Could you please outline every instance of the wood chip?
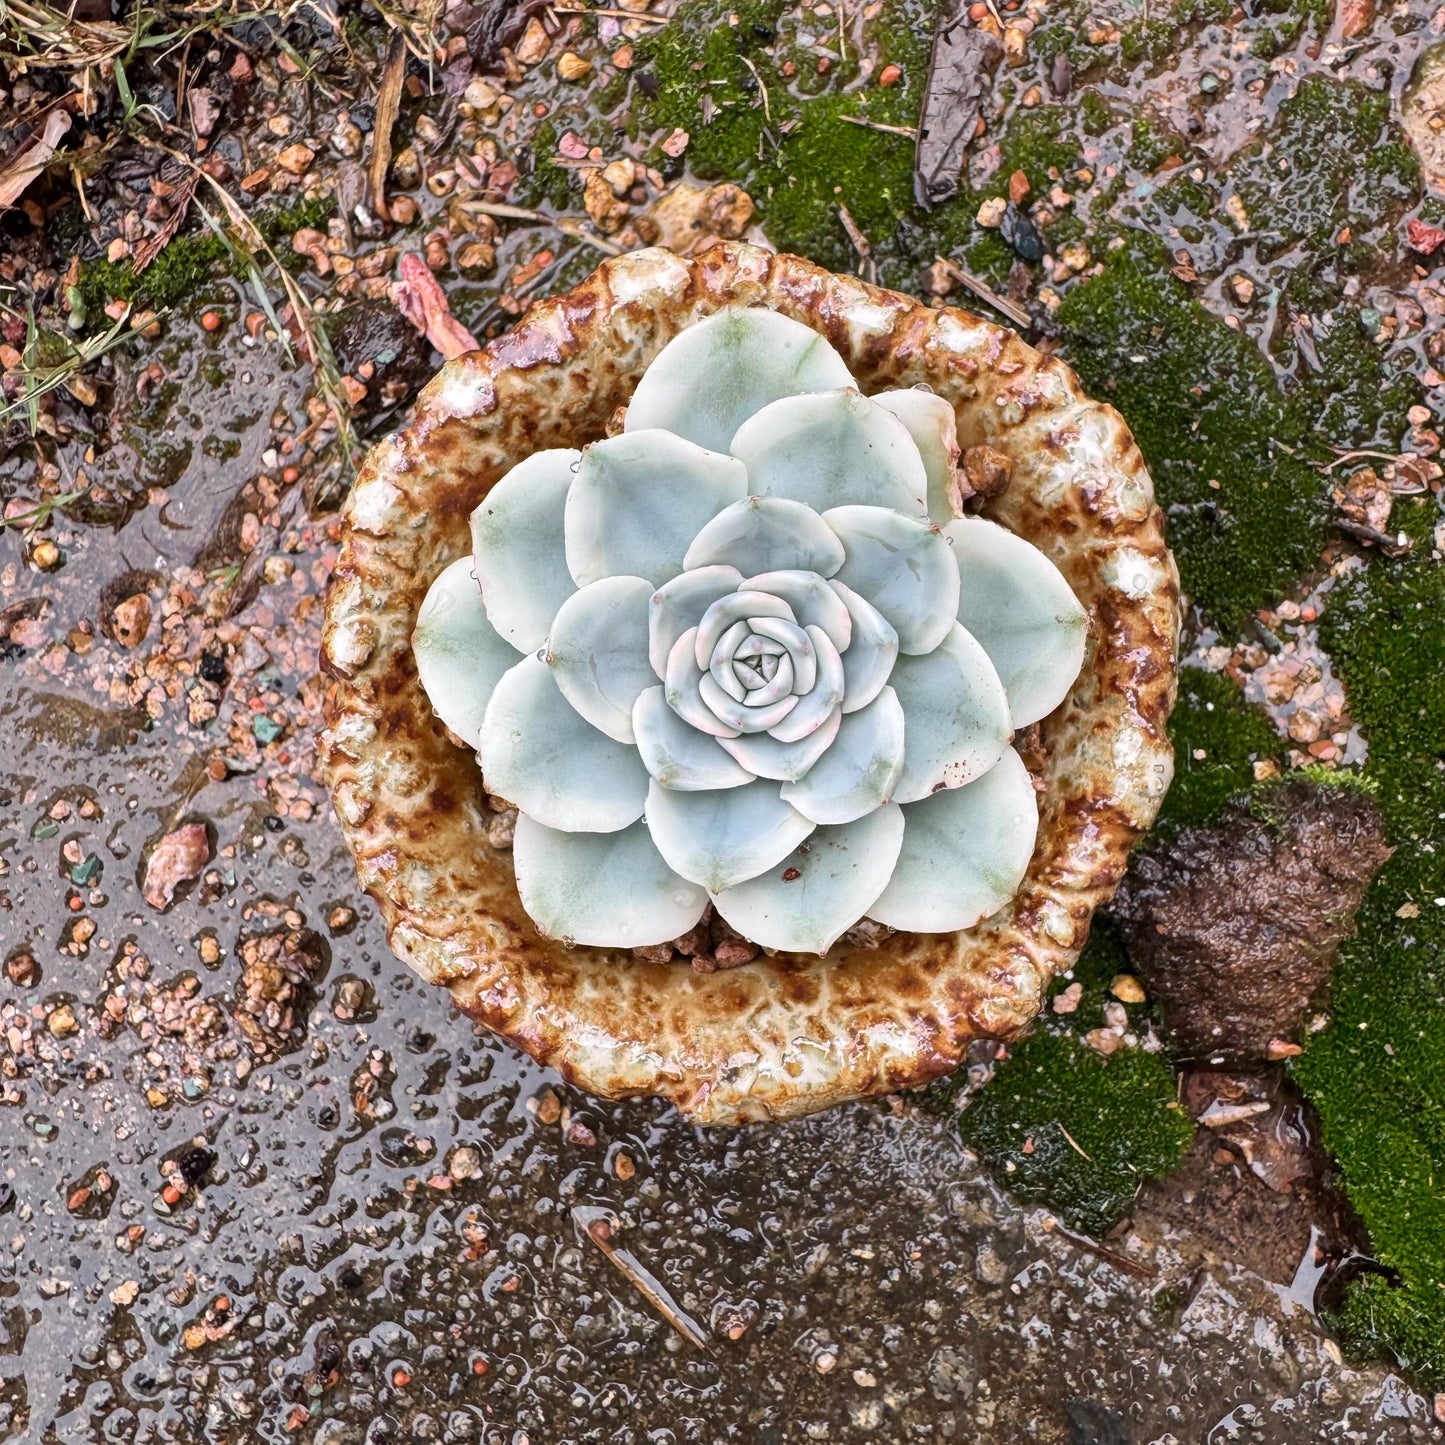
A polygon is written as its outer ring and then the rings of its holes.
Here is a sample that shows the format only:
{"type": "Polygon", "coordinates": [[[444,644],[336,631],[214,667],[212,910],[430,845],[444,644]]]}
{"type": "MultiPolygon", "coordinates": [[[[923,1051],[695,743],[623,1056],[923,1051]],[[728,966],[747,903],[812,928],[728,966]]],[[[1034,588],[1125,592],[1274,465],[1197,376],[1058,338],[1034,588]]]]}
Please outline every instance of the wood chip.
{"type": "Polygon", "coordinates": [[[381,219],[389,222],[391,218],[385,195],[386,178],[392,155],[392,134],[398,115],[406,65],[407,52],[402,31],[397,30],[392,33],[376,103],[369,176],[372,209],[381,219]]]}

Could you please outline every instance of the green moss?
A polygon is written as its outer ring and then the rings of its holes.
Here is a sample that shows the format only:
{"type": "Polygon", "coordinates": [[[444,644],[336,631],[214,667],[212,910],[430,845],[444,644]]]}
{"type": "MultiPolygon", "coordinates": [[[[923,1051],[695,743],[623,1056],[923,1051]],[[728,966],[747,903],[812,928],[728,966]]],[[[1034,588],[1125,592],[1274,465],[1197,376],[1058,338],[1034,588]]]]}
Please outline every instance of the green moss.
{"type": "Polygon", "coordinates": [[[1142,1182],[1176,1168],[1193,1137],[1193,1125],[1176,1103],[1173,1071],[1162,1055],[1128,1047],[1106,1058],[1085,1044],[1080,1032],[1099,1024],[1109,979],[1128,966],[1119,938],[1101,921],[1074,972],[1086,989],[1078,1010],[1065,1018],[1051,1013],[999,1068],[996,1077],[959,1119],[961,1133],[1013,1193],[1047,1202],[1072,1226],[1097,1235],[1106,1231],[1127,1209],[1142,1182]]]}
{"type": "Polygon", "coordinates": [[[1070,357],[1088,388],[1121,409],[1144,453],[1168,516],[1170,536],[1189,594],[1225,632],[1237,632],[1256,609],[1316,562],[1323,533],[1323,489],[1313,468],[1274,445],[1277,438],[1299,441],[1299,424],[1290,419],[1270,368],[1251,338],[1232,330],[1192,300],[1183,285],[1168,274],[1169,257],[1159,245],[1138,240],[1113,253],[1104,272],[1068,294],[1060,315],[1070,334],[1070,357]]]}
{"type": "Polygon", "coordinates": [[[1390,118],[1388,93],[1315,75],[1302,82],[1295,95],[1283,102],[1268,139],[1231,168],[1236,187],[1253,227],[1273,251],[1301,241],[1327,246],[1344,225],[1365,218],[1376,225],[1407,205],[1419,184],[1419,164],[1390,118]]]}
{"type": "Polygon", "coordinates": [[[1085,133],[1091,136],[1101,135],[1111,128],[1116,121],[1112,108],[1096,88],[1090,86],[1082,94],[1079,105],[1082,127],[1085,133]]]}
{"type": "MultiPolygon", "coordinates": [[[[138,276],[131,261],[114,262],[101,258],[82,268],[80,287],[86,311],[94,326],[104,325],[104,307],[113,298],[160,310],[189,303],[218,276],[229,255],[220,239],[208,230],[201,233],[176,237],[163,248],[149,267],[138,276]]],[[[287,207],[272,208],[253,216],[253,223],[284,266],[298,270],[308,263],[290,247],[290,236],[303,227],[322,229],[336,208],[333,200],[326,196],[287,207]]]]}
{"type": "Polygon", "coordinates": [[[1345,946],[1332,985],[1332,1022],[1297,1062],[1296,1076],[1322,1117],[1325,1144],[1337,1158],[1351,1200],[1369,1230],[1373,1255],[1398,1274],[1398,1288],[1379,1278],[1365,1279],[1350,1290],[1339,1323],[1358,1345],[1387,1350],[1409,1365],[1426,1387],[1445,1388],[1445,909],[1435,901],[1445,895],[1445,568],[1430,559],[1427,536],[1437,514],[1433,505],[1397,510],[1397,519],[1418,539],[1415,552],[1398,562],[1379,560],[1357,575],[1325,615],[1324,641],[1345,681],[1353,712],[1369,736],[1367,775],[1389,817],[1395,852],[1367,895],[1356,938],[1345,946]]]}
{"type": "Polygon", "coordinates": [[[1125,244],[1109,253],[1105,272],[1070,292],[1059,314],[1070,335],[1069,356],[1089,389],[1120,408],[1152,470],[1187,593],[1226,634],[1241,631],[1253,613],[1315,567],[1327,532],[1326,485],[1309,459],[1324,457],[1323,440],[1342,446],[1370,446],[1396,428],[1415,386],[1406,374],[1360,337],[1343,310],[1316,327],[1317,348],[1330,365],[1285,395],[1253,339],[1207,312],[1168,271],[1171,259],[1161,243],[1135,232],[1125,232],[1125,244]]]}
{"type": "Polygon", "coordinates": [[[1001,161],[996,177],[995,189],[1001,194],[1006,190],[1008,176],[1021,169],[1036,189],[1046,189],[1051,172],[1062,174],[1081,163],[1081,147],[1073,132],[1074,118],[1071,111],[1062,106],[1041,106],[1037,108],[1017,111],[999,138],[1001,161]]]}
{"type": "Polygon", "coordinates": [[[1130,137],[1127,155],[1131,163],[1141,171],[1154,172],[1168,157],[1187,155],[1188,144],[1171,128],[1142,113],[1130,123],[1130,137]]]}
{"type": "MultiPolygon", "coordinates": [[[[638,43],[638,66],[652,78],[647,90],[635,88],[630,122],[641,137],[680,127],[691,137],[684,161],[699,180],[735,179],[750,191],[773,243],[835,269],[852,270],[859,262],[838,215],[843,205],[871,243],[884,282],[913,287],[918,268],[940,250],[950,251],[971,233],[976,199],[964,195],[925,216],[913,203],[913,146],[908,137],[855,124],[848,117],[901,127],[916,124],[926,72],[931,19],[921,0],[903,0],[880,18],[875,34],[881,56],[901,66],[904,76],[896,87],[846,89],[857,59],[832,67],[818,96],[805,101],[795,95],[780,73],[789,49],[777,34],[781,0],[757,0],[741,6],[726,0],[691,0],[673,25],[638,43]]],[[[812,65],[810,54],[799,51],[798,65],[812,65]]]]}
{"type": "Polygon", "coordinates": [[[1175,751],[1175,778],[1160,816],[1161,825],[1189,826],[1210,821],[1228,799],[1255,786],[1254,762],[1278,759],[1283,749],[1282,741],[1264,713],[1246,701],[1238,687],[1224,676],[1190,668],[1181,673],[1178,702],[1170,721],[1170,735],[1175,751]]]}

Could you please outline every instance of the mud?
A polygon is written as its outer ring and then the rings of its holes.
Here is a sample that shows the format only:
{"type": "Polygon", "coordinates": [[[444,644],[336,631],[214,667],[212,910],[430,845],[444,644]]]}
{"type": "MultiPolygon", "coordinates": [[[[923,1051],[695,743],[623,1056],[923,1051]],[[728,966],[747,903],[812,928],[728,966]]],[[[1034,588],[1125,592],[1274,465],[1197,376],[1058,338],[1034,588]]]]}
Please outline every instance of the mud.
{"type": "Polygon", "coordinates": [[[1212,827],[1183,830],[1137,857],[1112,910],[1124,927],[1130,955],[1162,1009],[1173,1045],[1182,1057],[1213,1062],[1264,1060],[1274,1044],[1298,1042],[1311,1002],[1321,1003],[1341,942],[1353,934],[1355,913],[1373,876],[1389,857],[1384,817],[1377,803],[1359,786],[1337,787],[1294,778],[1258,794],[1246,805],[1230,805],[1212,827]]]}

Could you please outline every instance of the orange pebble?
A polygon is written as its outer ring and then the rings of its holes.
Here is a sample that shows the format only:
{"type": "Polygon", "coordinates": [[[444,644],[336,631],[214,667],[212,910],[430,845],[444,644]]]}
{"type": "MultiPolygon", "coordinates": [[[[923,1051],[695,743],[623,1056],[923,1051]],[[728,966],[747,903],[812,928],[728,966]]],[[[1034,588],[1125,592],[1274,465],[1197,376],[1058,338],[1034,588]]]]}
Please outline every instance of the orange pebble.
{"type": "Polygon", "coordinates": [[[879,76],[879,85],[886,88],[896,85],[902,78],[902,68],[895,64],[889,64],[883,68],[879,76]]]}
{"type": "Polygon", "coordinates": [[[215,310],[207,310],[200,318],[203,329],[208,332],[215,332],[221,326],[221,317],[215,310]]]}

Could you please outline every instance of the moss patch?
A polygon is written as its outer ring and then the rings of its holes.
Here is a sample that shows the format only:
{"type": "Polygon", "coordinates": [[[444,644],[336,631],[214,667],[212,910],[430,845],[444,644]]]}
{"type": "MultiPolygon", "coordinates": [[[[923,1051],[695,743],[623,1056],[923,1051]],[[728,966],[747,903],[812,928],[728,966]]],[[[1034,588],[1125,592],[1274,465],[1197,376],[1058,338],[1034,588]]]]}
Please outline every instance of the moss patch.
{"type": "Polygon", "coordinates": [[[1181,673],[1178,702],[1170,721],[1169,733],[1175,750],[1175,777],[1158,822],[1162,826],[1189,826],[1212,821],[1226,800],[1254,786],[1254,763],[1279,758],[1284,743],[1264,713],[1247,702],[1236,685],[1223,676],[1189,668],[1181,673]]]}
{"type": "MultiPolygon", "coordinates": [[[[105,325],[104,306],[115,298],[156,309],[169,308],[194,300],[198,290],[217,278],[229,259],[222,241],[207,229],[203,233],[175,237],[142,274],[136,274],[132,261],[111,262],[101,257],[82,268],[80,290],[92,326],[105,325]]],[[[321,228],[335,211],[335,203],[329,197],[260,212],[251,219],[284,266],[297,271],[308,263],[290,247],[290,236],[304,227],[321,228]]]]}
{"type": "Polygon", "coordinates": [[[1233,183],[1266,247],[1274,250],[1300,241],[1329,246],[1342,227],[1350,223],[1376,225],[1384,214],[1405,208],[1419,184],[1419,162],[1389,118],[1389,94],[1312,75],[1283,104],[1267,141],[1233,167],[1233,183]]]}
{"type": "Polygon", "coordinates": [[[1105,1058],[1085,1044],[1079,1031],[1100,1025],[1109,979],[1128,968],[1122,945],[1109,926],[1100,923],[1073,973],[1085,988],[1077,1013],[1064,1017],[1051,1013],[999,1068],[996,1077],[960,1118],[960,1131],[1013,1193],[1047,1202],[1073,1227],[1100,1235],[1126,1211],[1144,1179],[1166,1174],[1178,1165],[1193,1138],[1194,1125],[1176,1104],[1174,1074],[1163,1055],[1130,1048],[1105,1058]]]}
{"type": "Polygon", "coordinates": [[[674,24],[639,43],[630,121],[643,137],[679,127],[690,133],[686,164],[702,180],[734,179],[750,190],[772,242],[835,269],[852,270],[859,262],[838,214],[843,205],[872,245],[884,283],[913,287],[918,269],[938,251],[952,251],[971,235],[977,200],[966,192],[925,215],[912,200],[912,139],[854,123],[857,119],[904,127],[915,125],[922,99],[931,34],[931,9],[917,0],[902,0],[879,19],[875,33],[880,64],[898,64],[903,78],[890,88],[847,89],[857,72],[854,53],[818,77],[814,52],[794,44],[795,34],[778,31],[785,7],[777,0],[691,0],[674,24]],[[791,61],[797,73],[789,80],[782,70],[791,61]]]}
{"type": "Polygon", "coordinates": [[[1387,416],[1392,426],[1412,384],[1355,329],[1347,308],[1321,329],[1333,364],[1317,384],[1305,384],[1286,396],[1254,340],[1210,314],[1169,271],[1170,259],[1160,242],[1128,231],[1100,274],[1069,293],[1059,313],[1070,335],[1069,356],[1089,390],[1117,406],[1133,430],[1153,474],[1187,595],[1226,633],[1239,632],[1251,615],[1315,566],[1327,532],[1326,484],[1308,459],[1325,457],[1324,438],[1342,445],[1373,445],[1387,416]]]}
{"type": "Polygon", "coordinates": [[[1296,1077],[1322,1115],[1325,1144],[1338,1160],[1352,1202],[1368,1227],[1375,1257],[1398,1274],[1399,1286],[1370,1277],[1351,1288],[1339,1323],[1358,1344],[1396,1354],[1428,1386],[1445,1389],[1445,908],[1435,901],[1445,895],[1445,568],[1430,559],[1427,540],[1437,512],[1432,503],[1396,515],[1418,542],[1414,553],[1398,562],[1374,561],[1325,615],[1324,637],[1371,744],[1367,775],[1390,819],[1396,854],[1376,879],[1360,915],[1358,936],[1343,949],[1332,988],[1332,1024],[1296,1063],[1296,1077]]]}

